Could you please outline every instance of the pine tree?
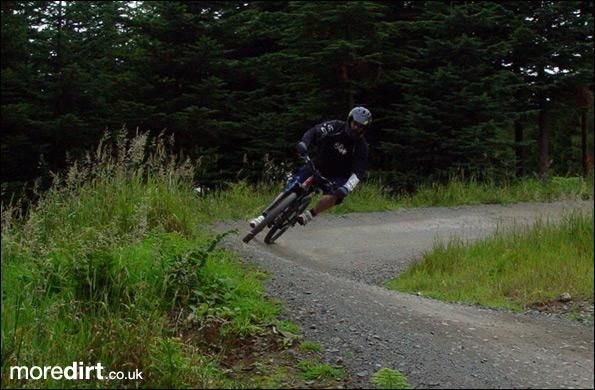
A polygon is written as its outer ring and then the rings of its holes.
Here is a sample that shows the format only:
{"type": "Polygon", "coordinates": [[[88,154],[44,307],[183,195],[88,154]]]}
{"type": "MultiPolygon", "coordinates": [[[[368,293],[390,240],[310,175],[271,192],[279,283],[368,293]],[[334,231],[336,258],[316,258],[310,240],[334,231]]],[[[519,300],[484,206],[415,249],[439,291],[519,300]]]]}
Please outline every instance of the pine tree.
{"type": "Polygon", "coordinates": [[[520,93],[519,104],[534,111],[535,115],[529,118],[537,123],[538,164],[540,177],[547,181],[551,163],[550,144],[553,126],[553,113],[569,103],[563,96],[568,96],[570,91],[576,91],[579,86],[592,84],[593,65],[592,38],[593,23],[592,16],[592,3],[575,1],[562,2],[558,1],[539,1],[537,2],[506,2],[501,5],[512,11],[514,16],[510,21],[514,29],[511,41],[512,48],[509,58],[513,70],[524,78],[525,86],[520,93]]]}
{"type": "Polygon", "coordinates": [[[293,2],[287,3],[253,2],[232,19],[241,26],[236,32],[242,51],[237,52],[237,69],[245,75],[242,83],[247,87],[233,93],[239,106],[244,108],[246,129],[250,137],[246,148],[249,156],[257,159],[268,153],[271,160],[287,162],[295,161],[295,144],[307,129],[317,123],[331,119],[345,119],[350,108],[356,104],[367,105],[373,112],[379,100],[377,94],[382,86],[383,67],[389,67],[394,57],[388,38],[392,23],[386,18],[390,11],[389,6],[375,2],[293,2]]]}
{"type": "MultiPolygon", "coordinates": [[[[510,103],[519,83],[513,73],[501,67],[502,58],[509,49],[506,42],[508,13],[496,3],[478,2],[427,2],[421,18],[404,25],[407,34],[423,37],[423,43],[415,39],[409,61],[399,73],[398,82],[403,94],[403,101],[394,106],[398,114],[391,118],[398,126],[391,131],[393,140],[384,143],[384,150],[399,157],[393,161],[400,172],[412,172],[423,177],[445,180],[454,173],[474,176],[478,178],[497,178],[508,174],[512,151],[506,130],[517,114],[510,103]]],[[[419,180],[414,176],[403,176],[403,181],[419,180]]]]}
{"type": "Polygon", "coordinates": [[[138,98],[148,110],[145,125],[156,132],[164,130],[174,135],[178,146],[187,154],[195,156],[201,155],[205,161],[219,160],[219,168],[226,171],[212,171],[206,181],[215,180],[217,176],[229,177],[236,168],[224,161],[237,147],[237,124],[227,119],[228,112],[226,82],[223,78],[227,68],[222,45],[213,36],[212,31],[217,21],[219,6],[217,2],[191,2],[165,1],[144,3],[135,23],[139,39],[138,44],[137,69],[145,83],[138,98]]]}
{"type": "Polygon", "coordinates": [[[30,122],[38,110],[35,104],[36,98],[29,88],[35,77],[34,69],[29,58],[31,47],[29,40],[30,30],[28,19],[33,7],[31,2],[18,2],[8,1],[1,4],[2,33],[1,67],[2,111],[1,122],[2,131],[1,152],[1,163],[3,191],[14,192],[22,183],[24,178],[35,176],[37,172],[35,163],[31,164],[30,159],[39,156],[39,147],[35,141],[35,131],[31,129],[30,122]],[[3,188],[11,184],[10,188],[3,188]]]}

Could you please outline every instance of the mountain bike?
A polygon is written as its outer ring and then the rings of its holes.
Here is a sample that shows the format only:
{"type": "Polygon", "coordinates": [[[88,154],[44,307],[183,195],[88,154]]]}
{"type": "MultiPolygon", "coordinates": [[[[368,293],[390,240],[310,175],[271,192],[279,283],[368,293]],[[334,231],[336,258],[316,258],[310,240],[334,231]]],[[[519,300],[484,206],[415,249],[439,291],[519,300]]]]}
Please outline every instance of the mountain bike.
{"type": "Polygon", "coordinates": [[[272,244],[291,227],[297,223],[298,216],[305,211],[312,199],[314,193],[323,189],[321,187],[324,183],[334,189],[335,183],[321,175],[314,163],[308,155],[302,156],[305,162],[310,168],[313,174],[302,183],[297,182],[286,191],[282,193],[266,208],[264,213],[265,217],[263,221],[257,225],[243,238],[243,242],[247,243],[265,228],[270,227],[264,239],[265,244],[272,244]]]}

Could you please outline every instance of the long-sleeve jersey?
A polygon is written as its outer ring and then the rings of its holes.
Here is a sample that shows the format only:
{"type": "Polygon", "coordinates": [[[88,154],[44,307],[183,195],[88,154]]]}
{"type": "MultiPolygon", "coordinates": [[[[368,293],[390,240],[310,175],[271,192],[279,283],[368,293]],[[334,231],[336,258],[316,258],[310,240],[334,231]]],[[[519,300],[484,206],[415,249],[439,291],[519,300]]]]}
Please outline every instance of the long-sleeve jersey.
{"type": "Polygon", "coordinates": [[[368,150],[368,145],[366,141],[363,137],[356,140],[352,139],[346,132],[347,122],[337,120],[333,120],[318,124],[306,131],[302,138],[302,142],[309,146],[312,144],[317,147],[317,151],[315,161],[316,165],[323,175],[328,176],[348,177],[355,174],[359,180],[363,180],[367,168],[368,150]]]}

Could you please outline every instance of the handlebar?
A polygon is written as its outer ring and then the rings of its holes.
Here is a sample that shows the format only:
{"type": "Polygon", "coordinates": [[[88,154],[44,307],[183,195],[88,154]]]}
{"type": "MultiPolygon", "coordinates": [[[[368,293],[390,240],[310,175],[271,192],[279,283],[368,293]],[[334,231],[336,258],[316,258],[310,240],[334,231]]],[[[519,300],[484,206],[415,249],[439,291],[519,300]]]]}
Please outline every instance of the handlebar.
{"type": "Polygon", "coordinates": [[[305,154],[301,156],[304,161],[310,168],[313,172],[314,175],[316,179],[320,180],[331,186],[331,188],[335,188],[336,185],[337,184],[323,176],[320,172],[316,167],[313,161],[309,156],[308,154],[305,154]]]}

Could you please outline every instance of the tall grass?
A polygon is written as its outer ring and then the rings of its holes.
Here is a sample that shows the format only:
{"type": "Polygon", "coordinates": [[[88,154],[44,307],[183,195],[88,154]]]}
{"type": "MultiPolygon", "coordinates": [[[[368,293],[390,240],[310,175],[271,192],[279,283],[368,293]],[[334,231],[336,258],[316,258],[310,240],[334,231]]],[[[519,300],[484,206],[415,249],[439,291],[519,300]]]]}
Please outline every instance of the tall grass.
{"type": "Polygon", "coordinates": [[[138,368],[145,374],[143,382],[51,381],[30,382],[37,387],[137,387],[226,387],[230,384],[214,360],[177,337],[184,330],[198,328],[214,320],[223,333],[235,338],[252,333],[274,320],[279,308],[263,297],[262,274],[241,266],[233,255],[216,247],[222,236],[213,237],[205,224],[214,219],[210,210],[212,199],[201,199],[192,192],[193,162],[179,160],[167,151],[167,140],[159,138],[151,142],[143,133],[129,140],[121,133],[114,142],[104,139],[95,152],[74,166],[62,177],[56,177],[50,190],[24,216],[15,208],[2,206],[2,386],[23,386],[27,383],[9,379],[9,366],[59,365],[66,366],[77,360],[92,364],[100,362],[110,370],[133,371],[138,368]]]}
{"type": "MultiPolygon", "coordinates": [[[[334,214],[381,211],[402,208],[495,203],[504,204],[519,202],[547,202],[561,200],[584,200],[593,199],[593,174],[587,178],[577,177],[553,177],[545,183],[538,178],[524,178],[506,183],[480,182],[473,179],[463,179],[454,177],[446,184],[421,184],[415,192],[410,194],[404,193],[395,195],[389,186],[379,180],[373,179],[363,183],[339,205],[328,211],[334,214]]],[[[285,184],[281,182],[269,182],[250,185],[243,181],[229,184],[227,189],[214,191],[203,197],[200,207],[201,215],[210,219],[243,219],[258,215],[281,190],[285,184]]],[[[321,196],[317,193],[313,198],[312,207],[321,196]]]]}
{"type": "Polygon", "coordinates": [[[481,182],[471,179],[452,178],[447,184],[422,184],[414,193],[401,195],[397,202],[400,206],[405,207],[452,206],[456,205],[496,203],[501,204],[520,202],[532,202],[537,201],[546,202],[558,200],[587,200],[593,198],[593,174],[586,179],[579,177],[553,177],[545,183],[537,178],[525,178],[505,183],[481,182]]]}
{"type": "MultiPolygon", "coordinates": [[[[587,178],[577,177],[553,177],[545,183],[538,178],[524,178],[507,183],[481,182],[471,179],[452,178],[447,184],[421,184],[416,191],[410,194],[404,193],[395,195],[388,186],[381,181],[372,179],[362,184],[339,205],[329,210],[330,213],[340,214],[352,212],[367,212],[416,207],[435,207],[476,204],[506,204],[520,202],[548,202],[562,200],[584,200],[593,199],[593,174],[587,178]]],[[[241,210],[249,210],[249,215],[256,215],[282,187],[282,183],[262,185],[254,187],[242,183],[232,187],[232,191],[224,193],[222,198],[243,206],[241,210]],[[248,199],[242,195],[248,192],[253,196],[248,199]]],[[[232,213],[226,212],[225,216],[242,217],[242,213],[232,213]]],[[[226,203],[213,199],[215,204],[219,205],[218,214],[222,211],[220,207],[226,203]]],[[[319,199],[320,194],[313,197],[313,205],[319,199]]]]}
{"type": "Polygon", "coordinates": [[[573,299],[593,301],[594,287],[593,216],[576,212],[565,215],[560,224],[541,220],[531,227],[518,226],[507,229],[501,229],[492,236],[470,244],[454,239],[445,244],[437,242],[433,249],[403,273],[388,283],[389,287],[403,291],[416,292],[421,291],[423,295],[447,300],[481,304],[486,306],[522,310],[532,305],[555,299],[564,292],[570,293],[573,299]]]}

